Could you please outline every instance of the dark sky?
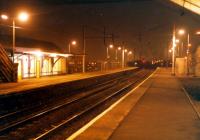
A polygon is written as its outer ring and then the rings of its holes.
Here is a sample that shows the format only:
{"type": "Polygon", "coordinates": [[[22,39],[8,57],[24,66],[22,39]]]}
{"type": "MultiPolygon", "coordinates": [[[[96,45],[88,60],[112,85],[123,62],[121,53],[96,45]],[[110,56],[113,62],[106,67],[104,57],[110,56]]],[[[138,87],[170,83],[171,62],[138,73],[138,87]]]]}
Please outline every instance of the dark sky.
{"type": "MultiPolygon", "coordinates": [[[[122,0],[112,0],[108,1],[98,0],[89,1],[73,0],[56,1],[52,0],[45,0],[41,1],[33,0],[21,0],[13,1],[11,0],[7,1],[1,0],[0,4],[1,8],[1,12],[5,12],[12,15],[21,9],[25,9],[31,13],[30,20],[26,23],[17,23],[18,26],[23,27],[22,29],[17,29],[17,36],[24,36],[44,40],[51,41],[55,43],[64,50],[67,50],[67,45],[70,40],[75,39],[78,41],[78,45],[72,51],[80,54],[82,50],[82,25],[87,25],[86,32],[86,36],[93,37],[86,40],[86,51],[90,59],[94,59],[101,60],[105,58],[106,50],[103,44],[103,27],[106,26],[106,33],[109,34],[113,33],[116,37],[114,42],[119,45],[123,40],[129,49],[135,48],[136,54],[140,53],[145,57],[150,59],[153,58],[162,58],[166,57],[167,48],[169,45],[174,23],[178,28],[183,27],[192,33],[200,27],[200,16],[191,13],[164,0],[122,0]]],[[[9,23],[1,22],[1,33],[11,33],[11,32],[6,25],[9,23]]],[[[107,44],[111,43],[112,39],[106,39],[107,44]]]]}

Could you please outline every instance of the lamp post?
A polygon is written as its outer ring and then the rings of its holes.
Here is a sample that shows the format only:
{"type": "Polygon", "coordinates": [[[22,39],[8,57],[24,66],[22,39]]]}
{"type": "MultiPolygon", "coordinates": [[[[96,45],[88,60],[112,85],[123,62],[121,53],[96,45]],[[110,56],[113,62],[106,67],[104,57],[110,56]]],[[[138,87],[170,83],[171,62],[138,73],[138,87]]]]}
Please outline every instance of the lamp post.
{"type": "Polygon", "coordinates": [[[175,30],[175,25],[173,31],[172,44],[172,75],[175,75],[175,51],[176,43],[175,30]]]}
{"type": "MultiPolygon", "coordinates": [[[[13,33],[12,42],[12,51],[11,55],[13,59],[12,60],[14,64],[14,60],[15,46],[15,40],[16,36],[15,31],[16,26],[15,28],[16,24],[15,26],[15,20],[18,19],[18,20],[23,22],[27,21],[29,17],[28,13],[24,12],[20,12],[18,15],[18,17],[16,17],[12,18],[12,35],[13,33]]],[[[8,16],[3,14],[2,16],[1,14],[1,18],[4,20],[8,20],[10,18],[8,16]]]]}
{"type": "Polygon", "coordinates": [[[124,44],[122,47],[122,68],[126,67],[125,66],[125,54],[127,51],[128,50],[124,48],[124,44]]]}
{"type": "MultiPolygon", "coordinates": [[[[189,49],[191,45],[190,42],[190,35],[188,31],[187,38],[187,46],[186,53],[187,63],[186,61],[187,65],[187,75],[189,75],[189,49]]],[[[185,33],[185,32],[182,28],[180,31],[179,29],[179,34],[182,35],[186,34],[185,33]]],[[[182,48],[184,51],[183,47],[183,43],[182,46],[182,48]]],[[[183,54],[184,54],[184,53],[183,52],[183,54]]]]}
{"type": "Polygon", "coordinates": [[[125,58],[125,53],[129,52],[128,51],[127,49],[124,49],[124,67],[126,67],[127,59],[127,53],[125,58]]]}
{"type": "Polygon", "coordinates": [[[115,52],[115,59],[117,62],[118,58],[118,49],[116,49],[115,52]]]}
{"type": "Polygon", "coordinates": [[[12,52],[13,62],[14,64],[14,60],[15,46],[15,20],[13,18],[13,41],[12,52]]]}
{"type": "Polygon", "coordinates": [[[176,43],[177,50],[178,57],[179,55],[180,57],[180,51],[181,53],[180,49],[181,51],[180,46],[180,45],[177,45],[178,44],[179,44],[180,40],[176,38],[175,43],[176,43]]]}
{"type": "Polygon", "coordinates": [[[121,49],[121,47],[117,47],[119,48],[116,48],[116,55],[115,58],[117,62],[118,59],[118,51],[122,50],[121,49]]]}
{"type": "Polygon", "coordinates": [[[187,75],[189,75],[189,56],[191,44],[190,43],[190,36],[188,32],[187,43],[188,43],[187,46],[187,52],[186,50],[187,58],[187,75]]]}
{"type": "MultiPolygon", "coordinates": [[[[175,25],[173,31],[172,46],[172,75],[175,75],[175,51],[176,43],[177,43],[180,41],[176,39],[176,32],[175,25]]],[[[185,30],[181,29],[178,31],[179,36],[180,35],[184,35],[185,34],[185,30]]],[[[189,32],[188,34],[188,47],[189,45],[189,32]]],[[[187,66],[188,68],[188,63],[187,66]]]]}
{"type": "Polygon", "coordinates": [[[71,41],[73,42],[70,42],[68,46],[68,51],[70,55],[71,52],[71,44],[74,45],[76,45],[76,41],[71,41]]]}
{"type": "Polygon", "coordinates": [[[124,43],[123,45],[122,43],[122,68],[124,68],[125,55],[124,43]]]}
{"type": "Polygon", "coordinates": [[[109,49],[112,49],[114,47],[111,43],[107,48],[107,59],[111,58],[110,57],[109,53],[109,49]]]}
{"type": "Polygon", "coordinates": [[[128,61],[130,61],[129,56],[133,54],[132,51],[129,51],[127,55],[128,55],[127,58],[128,61]]]}

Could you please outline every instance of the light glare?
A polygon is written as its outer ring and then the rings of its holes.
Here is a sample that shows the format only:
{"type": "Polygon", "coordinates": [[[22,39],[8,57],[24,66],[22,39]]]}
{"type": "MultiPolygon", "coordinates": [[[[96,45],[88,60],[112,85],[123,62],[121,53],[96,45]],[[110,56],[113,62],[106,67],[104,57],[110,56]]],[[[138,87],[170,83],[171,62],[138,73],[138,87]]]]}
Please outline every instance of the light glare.
{"type": "Polygon", "coordinates": [[[72,41],[72,45],[76,45],[76,41],[72,41]]]}
{"type": "Polygon", "coordinates": [[[196,34],[199,35],[200,35],[200,31],[197,31],[196,34]]]}
{"type": "Polygon", "coordinates": [[[8,18],[8,16],[6,15],[1,15],[1,17],[3,20],[7,20],[8,18]]]}
{"type": "Polygon", "coordinates": [[[132,53],[132,51],[129,51],[128,54],[131,55],[132,53]]]}
{"type": "Polygon", "coordinates": [[[113,48],[113,47],[112,43],[110,46],[109,44],[109,48],[113,48]]]}
{"type": "Polygon", "coordinates": [[[27,21],[29,17],[29,16],[26,12],[22,12],[18,15],[18,19],[21,21],[27,21]]]}
{"type": "Polygon", "coordinates": [[[181,29],[180,29],[178,33],[181,35],[185,34],[185,30],[181,29]]]}
{"type": "Polygon", "coordinates": [[[180,42],[179,39],[176,39],[176,43],[179,43],[180,42]]]}

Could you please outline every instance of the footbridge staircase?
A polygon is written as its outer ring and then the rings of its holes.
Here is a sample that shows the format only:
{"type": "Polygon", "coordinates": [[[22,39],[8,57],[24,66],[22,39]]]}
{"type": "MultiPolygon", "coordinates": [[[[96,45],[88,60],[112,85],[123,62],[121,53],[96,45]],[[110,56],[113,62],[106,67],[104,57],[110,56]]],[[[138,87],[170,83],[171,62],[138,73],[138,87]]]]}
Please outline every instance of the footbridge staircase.
{"type": "Polygon", "coordinates": [[[13,63],[7,54],[4,47],[0,44],[0,82],[16,82],[17,80],[17,65],[13,63]]]}

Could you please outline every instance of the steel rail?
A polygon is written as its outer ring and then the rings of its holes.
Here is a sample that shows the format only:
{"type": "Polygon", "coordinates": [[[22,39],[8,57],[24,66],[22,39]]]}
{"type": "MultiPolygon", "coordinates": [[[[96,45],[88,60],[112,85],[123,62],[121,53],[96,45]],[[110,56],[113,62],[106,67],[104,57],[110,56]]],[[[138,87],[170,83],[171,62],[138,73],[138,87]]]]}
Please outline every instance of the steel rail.
{"type": "MultiPolygon", "coordinates": [[[[124,91],[128,90],[130,88],[141,79],[137,79],[133,82],[129,82],[131,83],[127,84],[122,88],[121,88],[117,91],[116,91],[113,93],[107,96],[102,100],[97,102],[84,110],[83,110],[80,112],[79,112],[68,119],[64,121],[58,125],[57,126],[53,126],[52,129],[49,130],[35,138],[32,139],[37,140],[47,139],[54,134],[58,132],[59,132],[60,129],[66,126],[74,120],[79,117],[91,111],[92,110],[93,110],[97,107],[103,104],[107,101],[112,99],[117,95],[118,95],[124,91]]],[[[144,76],[143,74],[143,78],[147,76],[146,72],[144,76]]]]}
{"type": "MultiPolygon", "coordinates": [[[[61,108],[70,104],[72,104],[79,101],[81,99],[83,99],[88,97],[92,94],[89,94],[85,96],[77,99],[72,100],[66,103],[59,105],[56,106],[52,108],[38,113],[24,119],[16,122],[12,124],[7,126],[0,129],[0,135],[10,131],[24,124],[34,120],[45,115],[47,115],[47,114],[57,110],[57,109],[61,108]]],[[[127,79],[127,77],[123,78],[125,77],[121,77],[119,78],[113,79],[104,83],[98,84],[98,86],[104,86],[102,87],[101,87],[94,92],[91,93],[97,93],[109,88],[110,87],[111,87],[115,84],[114,81],[122,80],[127,79]],[[112,85],[107,85],[109,83],[112,85]]],[[[12,113],[11,115],[13,115],[12,113]]]]}

